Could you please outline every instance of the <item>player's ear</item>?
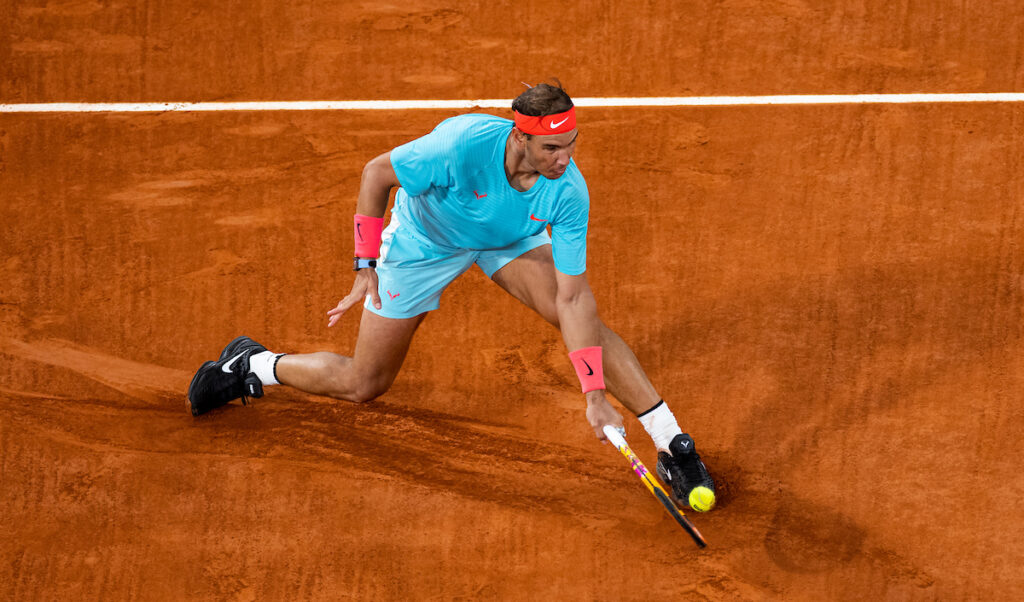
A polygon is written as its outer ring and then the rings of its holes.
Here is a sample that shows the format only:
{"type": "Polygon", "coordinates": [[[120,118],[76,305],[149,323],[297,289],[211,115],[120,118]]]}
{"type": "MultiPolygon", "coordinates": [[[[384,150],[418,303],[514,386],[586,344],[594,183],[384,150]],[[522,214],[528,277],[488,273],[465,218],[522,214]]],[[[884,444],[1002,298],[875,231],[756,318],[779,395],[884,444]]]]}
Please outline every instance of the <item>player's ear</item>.
{"type": "Polygon", "coordinates": [[[527,141],[526,134],[524,133],[515,126],[513,129],[513,139],[516,145],[520,147],[524,147],[527,141]]]}

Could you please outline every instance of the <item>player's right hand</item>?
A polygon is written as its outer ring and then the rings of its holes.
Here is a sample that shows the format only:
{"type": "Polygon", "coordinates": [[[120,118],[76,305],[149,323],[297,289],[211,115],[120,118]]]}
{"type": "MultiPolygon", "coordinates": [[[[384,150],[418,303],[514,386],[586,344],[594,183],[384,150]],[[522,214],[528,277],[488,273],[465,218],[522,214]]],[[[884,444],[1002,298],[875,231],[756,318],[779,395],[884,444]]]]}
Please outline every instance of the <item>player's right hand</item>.
{"type": "Polygon", "coordinates": [[[329,317],[328,327],[335,325],[346,311],[369,296],[375,308],[380,309],[381,305],[378,289],[378,277],[374,268],[365,268],[356,272],[356,276],[351,292],[339,302],[337,306],[326,313],[329,317]]]}

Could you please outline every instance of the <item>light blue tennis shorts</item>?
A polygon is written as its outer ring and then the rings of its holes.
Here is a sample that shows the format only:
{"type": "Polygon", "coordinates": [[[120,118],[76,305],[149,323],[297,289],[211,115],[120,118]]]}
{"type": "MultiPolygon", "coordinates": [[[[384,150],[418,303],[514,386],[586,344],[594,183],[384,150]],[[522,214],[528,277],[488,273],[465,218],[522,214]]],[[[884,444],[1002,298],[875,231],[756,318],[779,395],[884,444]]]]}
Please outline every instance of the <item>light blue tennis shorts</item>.
{"type": "Polygon", "coordinates": [[[516,258],[537,247],[552,243],[547,231],[522,239],[504,248],[491,250],[466,250],[439,248],[414,228],[401,224],[393,217],[382,236],[381,253],[376,270],[379,280],[379,291],[382,307],[377,310],[368,297],[364,305],[366,309],[383,317],[399,319],[410,318],[439,308],[441,294],[448,285],[475,263],[489,277],[516,258]]]}

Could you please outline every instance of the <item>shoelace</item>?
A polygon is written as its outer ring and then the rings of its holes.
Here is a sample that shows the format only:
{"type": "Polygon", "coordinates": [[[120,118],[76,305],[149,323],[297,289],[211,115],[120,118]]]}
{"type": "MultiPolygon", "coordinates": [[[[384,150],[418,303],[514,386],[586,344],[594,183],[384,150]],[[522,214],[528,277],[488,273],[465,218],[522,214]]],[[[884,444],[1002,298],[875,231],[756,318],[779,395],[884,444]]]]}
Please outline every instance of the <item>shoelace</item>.
{"type": "Polygon", "coordinates": [[[249,378],[249,373],[244,377],[241,396],[241,400],[244,406],[248,405],[249,396],[246,394],[250,386],[248,382],[249,378]]]}

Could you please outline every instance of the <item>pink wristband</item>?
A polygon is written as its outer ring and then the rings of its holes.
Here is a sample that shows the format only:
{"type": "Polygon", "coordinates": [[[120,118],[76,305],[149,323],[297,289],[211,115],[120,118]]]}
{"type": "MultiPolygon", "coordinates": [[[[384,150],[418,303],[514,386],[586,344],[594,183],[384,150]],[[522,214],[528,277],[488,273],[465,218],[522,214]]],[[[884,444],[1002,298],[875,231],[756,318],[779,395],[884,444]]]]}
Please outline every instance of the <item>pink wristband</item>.
{"type": "Polygon", "coordinates": [[[603,377],[602,346],[581,348],[568,354],[582,386],[583,393],[606,388],[603,377]]]}
{"type": "Polygon", "coordinates": [[[359,214],[355,214],[354,221],[355,256],[365,258],[375,258],[379,256],[379,251],[383,226],[383,218],[373,217],[359,214]]]}

